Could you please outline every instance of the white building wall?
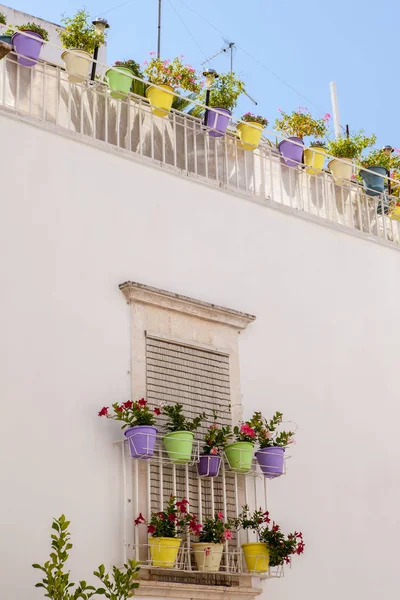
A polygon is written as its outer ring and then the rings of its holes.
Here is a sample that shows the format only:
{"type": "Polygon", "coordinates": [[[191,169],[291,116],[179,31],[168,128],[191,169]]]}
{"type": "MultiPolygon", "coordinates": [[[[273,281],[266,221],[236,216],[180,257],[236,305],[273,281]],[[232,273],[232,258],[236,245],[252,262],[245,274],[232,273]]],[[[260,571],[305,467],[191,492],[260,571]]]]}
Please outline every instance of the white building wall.
{"type": "MultiPolygon", "coordinates": [[[[33,22],[42,27],[49,33],[49,43],[44,45],[41,51],[40,58],[52,64],[64,67],[64,61],[60,58],[63,51],[59,37],[58,30],[63,28],[62,26],[14,9],[0,4],[0,11],[6,15],[7,23],[7,27],[11,25],[18,26],[29,22],[33,22]]],[[[99,48],[98,60],[102,63],[107,64],[107,47],[104,45],[99,48]]],[[[76,9],[69,9],[65,12],[69,15],[73,15],[76,9]]],[[[105,70],[100,65],[97,70],[97,74],[101,73],[105,70]]]]}
{"type": "Polygon", "coordinates": [[[74,580],[85,577],[100,563],[121,563],[119,460],[112,442],[120,437],[118,425],[97,418],[98,408],[129,397],[129,313],[118,284],[129,279],[255,314],[258,318],[240,337],[242,392],[246,416],[260,407],[267,415],[279,410],[300,425],[287,476],[270,482],[268,509],[285,530],[302,529],[307,549],[282,579],[266,581],[262,598],[310,600],[397,598],[397,543],[400,527],[397,515],[400,499],[398,425],[400,416],[398,372],[400,325],[397,316],[400,293],[400,254],[394,250],[291,216],[47,132],[0,115],[0,126],[8,151],[1,156],[0,272],[2,287],[0,301],[1,495],[0,596],[12,600],[34,600],[42,595],[32,587],[38,576],[29,564],[46,560],[49,548],[49,528],[52,517],[64,512],[70,520],[74,546],[70,563],[74,580]]]}

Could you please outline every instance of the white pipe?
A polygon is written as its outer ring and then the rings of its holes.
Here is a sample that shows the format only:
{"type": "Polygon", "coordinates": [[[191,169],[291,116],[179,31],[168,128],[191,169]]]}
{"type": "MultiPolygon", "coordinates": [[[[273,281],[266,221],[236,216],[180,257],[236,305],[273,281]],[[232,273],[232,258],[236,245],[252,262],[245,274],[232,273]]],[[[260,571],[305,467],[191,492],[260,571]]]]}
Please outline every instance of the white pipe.
{"type": "Polygon", "coordinates": [[[337,90],[335,82],[331,82],[330,85],[331,102],[332,106],[332,112],[334,128],[335,138],[338,139],[341,135],[342,131],[340,123],[340,118],[338,102],[337,90]]]}

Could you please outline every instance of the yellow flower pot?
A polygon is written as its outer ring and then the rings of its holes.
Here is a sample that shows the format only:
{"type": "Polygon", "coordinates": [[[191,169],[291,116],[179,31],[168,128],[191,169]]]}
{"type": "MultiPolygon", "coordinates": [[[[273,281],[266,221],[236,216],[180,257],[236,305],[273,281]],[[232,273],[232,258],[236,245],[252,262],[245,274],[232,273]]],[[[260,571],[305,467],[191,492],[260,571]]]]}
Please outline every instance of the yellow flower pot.
{"type": "Polygon", "coordinates": [[[341,158],[340,161],[336,159],[331,160],[328,164],[328,168],[329,168],[332,174],[334,179],[339,181],[342,180],[350,180],[353,172],[353,163],[351,159],[341,158]]]}
{"type": "Polygon", "coordinates": [[[324,165],[326,150],[320,147],[312,147],[304,149],[304,163],[309,167],[306,169],[307,173],[316,174],[322,170],[324,165]]]}
{"type": "Polygon", "coordinates": [[[390,211],[389,215],[391,219],[395,220],[400,221],[400,206],[397,206],[397,205],[390,211]]]}
{"type": "Polygon", "coordinates": [[[243,123],[240,123],[237,128],[241,142],[242,147],[246,150],[253,150],[258,147],[261,139],[264,127],[260,123],[254,122],[247,122],[243,123]]]}
{"type": "Polygon", "coordinates": [[[92,56],[86,51],[76,49],[72,49],[63,52],[61,57],[64,61],[66,70],[68,74],[68,80],[73,83],[78,83],[87,79],[92,61],[92,56]]]}
{"type": "Polygon", "coordinates": [[[172,87],[168,85],[162,85],[159,87],[163,89],[161,89],[151,86],[146,90],[146,95],[149,101],[152,108],[153,114],[160,117],[164,117],[168,115],[171,109],[174,96],[172,92],[174,91],[172,87]]]}
{"type": "Polygon", "coordinates": [[[242,548],[246,563],[249,573],[260,573],[267,572],[269,568],[269,550],[266,544],[261,542],[256,542],[252,543],[248,543],[242,544],[242,548]]]}
{"type": "Polygon", "coordinates": [[[194,553],[194,557],[199,571],[208,572],[218,572],[219,570],[223,552],[223,544],[209,543],[193,543],[192,545],[194,553]]]}
{"type": "Polygon", "coordinates": [[[177,538],[173,538],[159,537],[161,538],[149,537],[150,554],[153,566],[165,568],[174,568],[181,542],[181,539],[177,538]]]}

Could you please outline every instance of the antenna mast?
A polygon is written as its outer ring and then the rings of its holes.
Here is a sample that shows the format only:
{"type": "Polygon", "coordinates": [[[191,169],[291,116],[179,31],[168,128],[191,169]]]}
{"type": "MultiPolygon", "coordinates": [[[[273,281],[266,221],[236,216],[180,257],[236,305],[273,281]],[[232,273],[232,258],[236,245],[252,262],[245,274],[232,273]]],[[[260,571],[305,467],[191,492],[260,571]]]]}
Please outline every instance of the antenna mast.
{"type": "Polygon", "coordinates": [[[157,53],[157,57],[160,58],[161,42],[161,16],[162,0],[158,0],[158,36],[157,53]]]}

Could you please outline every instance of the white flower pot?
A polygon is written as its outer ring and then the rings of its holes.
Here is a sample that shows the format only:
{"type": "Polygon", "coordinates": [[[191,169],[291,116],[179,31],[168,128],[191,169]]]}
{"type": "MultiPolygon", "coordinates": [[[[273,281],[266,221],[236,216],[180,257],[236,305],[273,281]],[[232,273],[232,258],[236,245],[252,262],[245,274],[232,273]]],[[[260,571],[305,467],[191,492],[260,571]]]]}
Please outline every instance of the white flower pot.
{"type": "Polygon", "coordinates": [[[224,544],[204,543],[194,543],[192,544],[195,560],[199,571],[208,572],[218,572],[220,567],[224,544]]]}
{"type": "Polygon", "coordinates": [[[68,80],[73,83],[78,83],[87,79],[92,61],[92,56],[86,51],[74,49],[64,51],[61,57],[65,63],[66,70],[68,74],[68,80]]]}
{"type": "Polygon", "coordinates": [[[335,180],[350,180],[353,172],[353,161],[350,159],[342,158],[339,160],[335,159],[331,160],[328,164],[328,168],[329,168],[335,180]]]}

